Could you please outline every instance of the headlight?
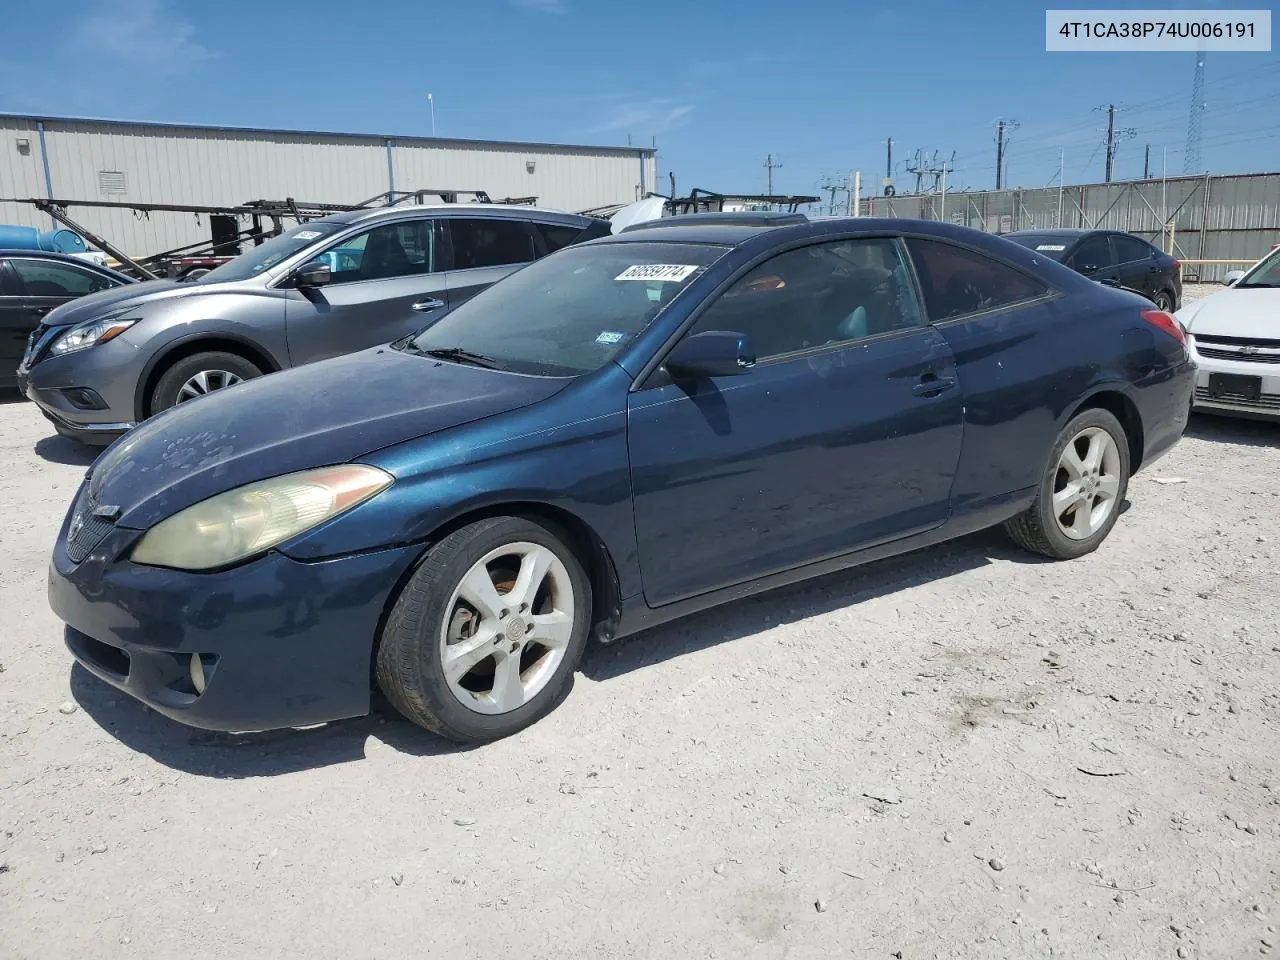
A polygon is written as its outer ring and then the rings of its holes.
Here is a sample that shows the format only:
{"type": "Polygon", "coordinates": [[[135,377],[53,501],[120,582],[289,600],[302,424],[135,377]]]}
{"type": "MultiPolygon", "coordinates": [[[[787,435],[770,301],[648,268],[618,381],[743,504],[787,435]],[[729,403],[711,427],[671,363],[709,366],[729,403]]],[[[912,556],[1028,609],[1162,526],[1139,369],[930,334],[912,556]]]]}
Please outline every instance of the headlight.
{"type": "Polygon", "coordinates": [[[138,319],[100,319],[75,326],[55,340],[50,348],[50,355],[57,356],[81,350],[113,339],[136,323],[138,319]]]}
{"type": "Polygon", "coordinates": [[[150,528],[133,549],[131,558],[135,563],[189,570],[204,570],[226,566],[264,551],[350,509],[389,486],[394,478],[377,468],[355,464],[309,470],[253,483],[214,496],[190,507],[150,528]]]}

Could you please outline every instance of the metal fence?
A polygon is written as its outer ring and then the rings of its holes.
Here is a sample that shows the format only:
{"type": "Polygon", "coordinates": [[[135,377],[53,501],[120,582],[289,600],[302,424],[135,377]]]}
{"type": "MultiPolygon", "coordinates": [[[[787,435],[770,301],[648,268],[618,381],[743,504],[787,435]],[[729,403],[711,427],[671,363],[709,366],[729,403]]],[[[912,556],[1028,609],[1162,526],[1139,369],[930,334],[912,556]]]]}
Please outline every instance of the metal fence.
{"type": "Polygon", "coordinates": [[[1280,173],[1258,174],[1190,177],[979,192],[946,192],[945,201],[941,193],[864,198],[859,206],[862,215],[946,220],[996,234],[1035,228],[1072,227],[1121,230],[1143,237],[1182,260],[1184,279],[1220,282],[1227,271],[1253,263],[1280,242],[1280,173]]]}

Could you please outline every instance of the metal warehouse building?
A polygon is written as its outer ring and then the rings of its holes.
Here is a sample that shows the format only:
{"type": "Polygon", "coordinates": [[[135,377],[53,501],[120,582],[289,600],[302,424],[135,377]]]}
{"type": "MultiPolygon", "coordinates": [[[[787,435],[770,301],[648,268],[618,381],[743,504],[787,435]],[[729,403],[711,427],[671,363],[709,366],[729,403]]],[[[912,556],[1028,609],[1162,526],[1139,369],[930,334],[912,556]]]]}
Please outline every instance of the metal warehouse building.
{"type": "MultiPolygon", "coordinates": [[[[0,197],[227,206],[259,199],[355,204],[388,190],[485,190],[492,198],[536,196],[539,206],[573,211],[632,201],[653,188],[657,172],[653,149],[604,147],[221,127],[0,114],[0,197]]],[[[126,209],[70,208],[75,220],[135,256],[207,240],[210,234],[206,217],[166,212],[142,216],[126,209]]],[[[0,223],[49,228],[51,219],[28,204],[0,203],[0,223]]]]}

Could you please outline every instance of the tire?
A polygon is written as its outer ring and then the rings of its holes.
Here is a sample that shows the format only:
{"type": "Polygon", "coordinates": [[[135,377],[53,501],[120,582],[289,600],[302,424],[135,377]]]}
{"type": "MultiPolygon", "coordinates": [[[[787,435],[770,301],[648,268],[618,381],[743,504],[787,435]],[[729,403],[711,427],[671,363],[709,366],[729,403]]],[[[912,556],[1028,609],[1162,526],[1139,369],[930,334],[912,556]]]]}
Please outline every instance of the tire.
{"type": "Polygon", "coordinates": [[[1175,311],[1174,296],[1167,291],[1159,291],[1152,300],[1158,310],[1171,313],[1175,311]]]}
{"type": "Polygon", "coordinates": [[[375,663],[376,682],[386,698],[408,721],[461,743],[485,743],[512,735],[548,714],[568,692],[587,641],[592,610],[591,583],[581,564],[555,531],[533,521],[515,517],[495,517],[464,526],[432,547],[400,593],[383,629],[375,663]],[[529,592],[522,590],[519,574],[530,556],[555,558],[529,592]],[[489,611],[460,595],[466,583],[483,585],[482,571],[494,591],[489,611]],[[452,657],[453,667],[446,672],[446,657],[452,657]],[[532,611],[520,607],[526,600],[532,611]]]}
{"type": "Polygon", "coordinates": [[[1092,552],[1106,539],[1117,520],[1126,494],[1130,470],[1128,436],[1115,416],[1103,409],[1088,409],[1076,416],[1064,427],[1052,449],[1034,501],[1028,509],[1004,525],[1014,543],[1029,551],[1058,560],[1074,559],[1092,552]],[[1074,446],[1075,458],[1087,468],[1089,458],[1080,454],[1082,449],[1091,454],[1095,437],[1100,439],[1101,433],[1110,438],[1111,449],[1109,454],[1104,443],[1099,465],[1089,486],[1087,475],[1082,478],[1065,460],[1068,446],[1074,446]],[[1060,493],[1062,512],[1055,511],[1055,492],[1060,493]],[[1082,492],[1073,506],[1070,494],[1073,488],[1082,492]],[[1089,509],[1084,518],[1076,511],[1089,509]]]}
{"type": "Polygon", "coordinates": [[[153,415],[194,397],[183,393],[187,384],[205,374],[210,388],[207,392],[215,392],[226,387],[217,385],[227,379],[224,375],[231,375],[238,382],[262,376],[262,372],[255,364],[237,354],[221,351],[200,353],[178,360],[167,369],[156,384],[151,394],[149,412],[153,415]]]}

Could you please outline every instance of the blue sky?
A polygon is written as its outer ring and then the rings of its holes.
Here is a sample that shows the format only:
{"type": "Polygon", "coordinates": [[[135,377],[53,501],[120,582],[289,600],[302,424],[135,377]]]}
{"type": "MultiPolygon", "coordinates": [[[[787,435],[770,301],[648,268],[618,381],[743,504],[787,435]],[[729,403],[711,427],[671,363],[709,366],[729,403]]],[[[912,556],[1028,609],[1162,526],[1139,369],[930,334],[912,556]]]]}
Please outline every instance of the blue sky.
{"type": "MultiPolygon", "coordinates": [[[[0,65],[0,110],[424,136],[432,129],[426,94],[435,96],[437,130],[441,136],[614,144],[658,142],[660,172],[674,171],[681,193],[694,186],[727,191],[764,191],[766,154],[782,158],[775,189],[810,194],[820,179],[862,169],[866,188],[878,190],[885,163],[884,138],[894,137],[898,191],[915,182],[904,169],[916,149],[956,156],[955,186],[987,188],[994,182],[994,121],[1001,117],[1017,121],[1008,152],[1008,180],[1012,185],[1041,186],[1057,175],[1059,151],[1064,149],[1067,183],[1102,179],[1104,115],[1093,108],[1112,101],[1122,108],[1116,125],[1138,131],[1118,147],[1116,177],[1141,176],[1144,146],[1149,142],[1157,175],[1166,149],[1170,173],[1181,171],[1194,53],[1096,54],[1044,52],[1044,4],[1008,0],[985,3],[725,0],[470,0],[310,0],[306,2],[131,0],[63,0],[59,3],[13,3],[6,12],[6,55],[0,65]]],[[[1280,54],[1208,53],[1203,161],[1214,172],[1280,170],[1280,54]]],[[[1247,3],[1131,3],[1127,7],[1247,7],[1247,3]]]]}

